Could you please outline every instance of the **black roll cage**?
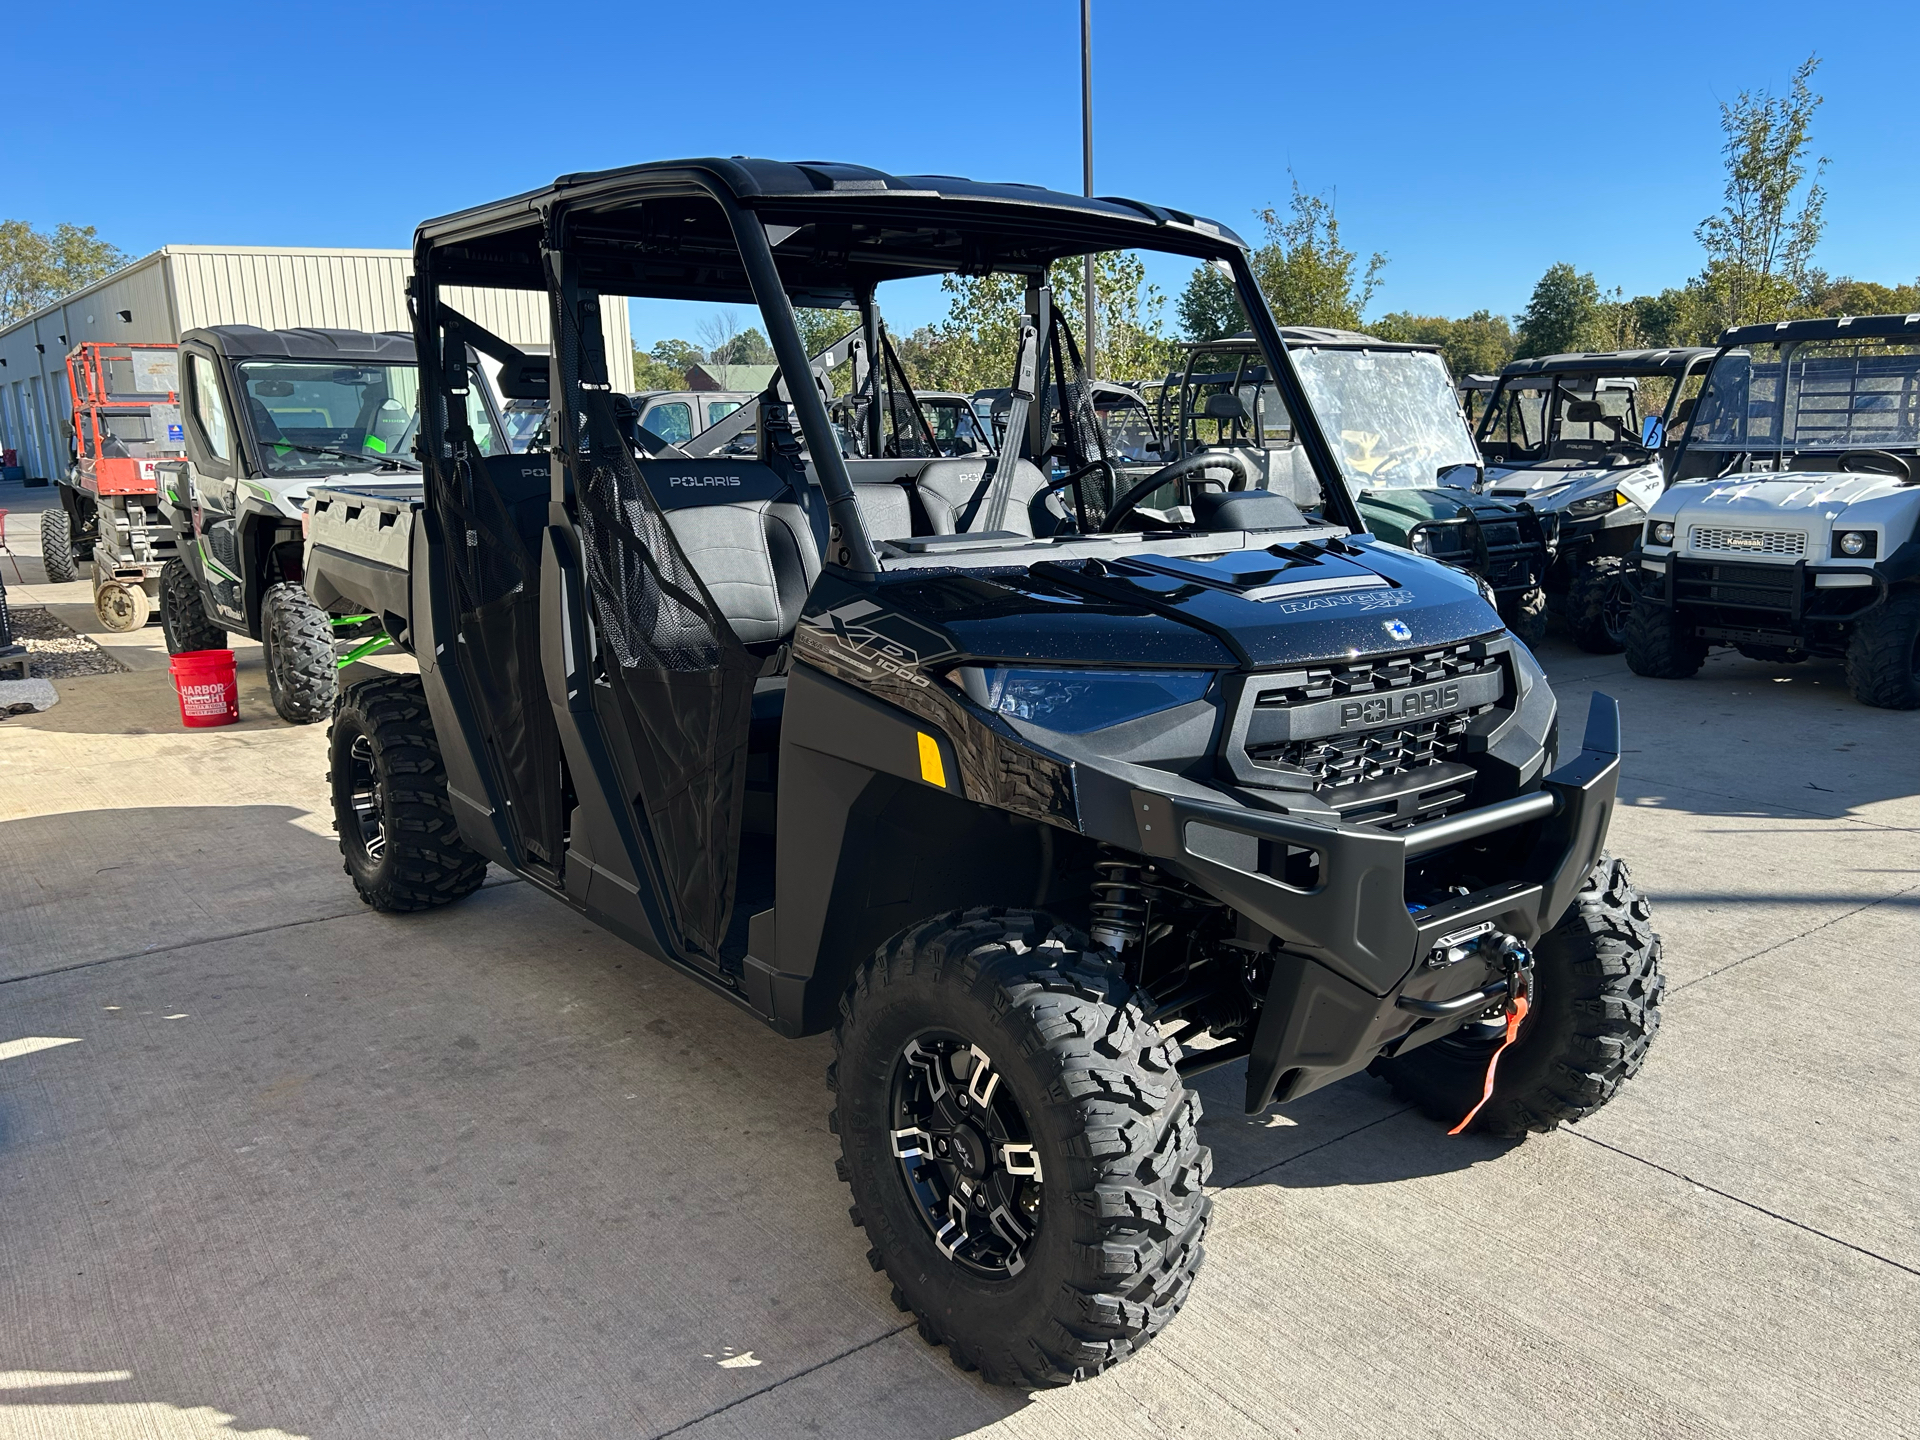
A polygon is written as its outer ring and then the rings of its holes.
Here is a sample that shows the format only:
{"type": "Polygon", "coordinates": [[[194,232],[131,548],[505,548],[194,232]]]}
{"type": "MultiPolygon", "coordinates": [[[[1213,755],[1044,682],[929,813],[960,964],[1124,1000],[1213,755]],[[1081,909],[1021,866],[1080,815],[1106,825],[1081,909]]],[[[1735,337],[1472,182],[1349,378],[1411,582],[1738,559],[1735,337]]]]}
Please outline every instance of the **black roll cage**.
{"type": "MultiPolygon", "coordinates": [[[[594,216],[626,214],[646,200],[706,199],[719,207],[744,273],[744,290],[715,266],[694,283],[650,282],[615,294],[757,303],[782,375],[809,375],[812,369],[793,314],[794,297],[859,306],[870,358],[881,355],[873,294],[879,279],[941,273],[1026,273],[1043,296],[1049,262],[1106,249],[1153,248],[1226,264],[1244,311],[1318,478],[1329,516],[1356,534],[1365,529],[1253,275],[1244,241],[1216,223],[1128,199],[1087,199],[1020,185],[991,185],[942,177],[891,177],[855,166],[695,159],[563,177],[547,188],[420,224],[415,237],[415,329],[424,386],[441,387],[444,368],[433,334],[443,321],[438,292],[443,284],[546,290],[558,304],[573,303],[579,275],[563,280],[560,260],[594,216]],[[930,230],[955,231],[973,254],[901,253],[860,258],[867,273],[853,285],[844,284],[848,256],[839,256],[843,282],[830,289],[784,282],[773,248],[809,226],[829,233],[861,222],[923,236],[930,230]],[[1029,240],[1023,254],[996,253],[995,234],[1029,240]],[[782,191],[768,186],[799,182],[809,188],[782,191]]],[[[858,576],[876,576],[881,570],[822,396],[813,384],[788,387],[836,536],[825,561],[858,576]]],[[[635,234],[603,234],[603,269],[628,261],[635,274],[663,255],[635,234]]],[[[582,353],[582,382],[607,384],[600,355],[582,353]]],[[[553,465],[553,502],[566,503],[566,466],[553,465]]],[[[551,356],[551,392],[562,394],[558,343],[551,356]]],[[[598,333],[597,310],[580,325],[582,334],[598,333]]],[[[1043,343],[1038,358],[1043,383],[1050,358],[1043,343]]],[[[1026,451],[1045,443],[1028,434],[1026,451]]]]}
{"type": "MultiPolygon", "coordinates": [[[[1717,470],[1719,475],[1750,467],[1756,455],[1771,455],[1775,471],[1782,469],[1785,456],[1804,452],[1785,445],[1786,379],[1793,355],[1803,344],[1864,339],[1920,341],[1920,315],[1847,317],[1734,327],[1721,334],[1719,348],[1713,352],[1703,381],[1702,398],[1712,382],[1713,372],[1722,359],[1758,343],[1772,343],[1780,346],[1781,381],[1771,414],[1776,442],[1770,450],[1752,448],[1726,449],[1701,445],[1707,453],[1727,456],[1728,463],[1717,470]]],[[[1696,444],[1691,426],[1676,455],[1672,469],[1675,476],[1684,474],[1683,465],[1696,444]]],[[[1812,453],[1833,453],[1836,461],[1848,451],[1812,453]]],[[[1753,417],[1749,409],[1747,417],[1749,433],[1753,417]]],[[[1883,445],[1858,448],[1886,450],[1883,445]]]]}
{"type": "Polygon", "coordinates": [[[1719,352],[1701,346],[1673,349],[1679,363],[1624,359],[1605,365],[1591,363],[1597,356],[1566,357],[1581,362],[1557,366],[1549,363],[1558,357],[1515,362],[1500,372],[1489,392],[1486,404],[1473,434],[1476,446],[1484,444],[1501,402],[1509,389],[1544,389],[1549,397],[1542,442],[1549,450],[1557,436],[1561,407],[1553,399],[1565,393],[1561,381],[1566,376],[1591,376],[1597,379],[1637,379],[1643,376],[1670,376],[1675,383],[1660,416],[1663,437],[1667,432],[1688,379],[1697,373],[1708,373],[1719,352]],[[1518,383],[1531,380],[1542,383],[1530,385],[1518,383]]]}

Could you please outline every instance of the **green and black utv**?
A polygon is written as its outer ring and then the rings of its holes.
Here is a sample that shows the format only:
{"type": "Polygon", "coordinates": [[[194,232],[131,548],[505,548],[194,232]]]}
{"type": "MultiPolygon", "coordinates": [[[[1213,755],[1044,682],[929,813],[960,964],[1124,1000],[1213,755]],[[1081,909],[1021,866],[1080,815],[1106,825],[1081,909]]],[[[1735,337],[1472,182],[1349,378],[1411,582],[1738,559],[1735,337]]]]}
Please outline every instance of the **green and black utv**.
{"type": "MultiPolygon", "coordinates": [[[[1464,569],[1486,580],[1511,631],[1532,646],[1545,634],[1546,606],[1541,584],[1549,562],[1549,545],[1539,518],[1528,506],[1476,494],[1482,463],[1437,346],[1394,342],[1340,329],[1289,326],[1280,332],[1367,529],[1381,538],[1464,569]]],[[[1250,333],[1189,345],[1185,368],[1168,376],[1159,398],[1164,452],[1169,458],[1210,446],[1244,447],[1258,458],[1267,485],[1286,494],[1308,466],[1285,409],[1273,403],[1264,360],[1250,333]]]]}
{"type": "Polygon", "coordinates": [[[426,472],[412,491],[338,484],[313,493],[306,583],[330,612],[375,614],[421,669],[346,685],[329,740],[334,811],[350,881],[377,909],[423,910],[474,892],[491,861],[790,1036],[833,1033],[829,1126],[876,1269],[925,1337],[998,1384],[1051,1385],[1093,1374],[1144,1346],[1187,1300],[1210,1211],[1195,1076],[1233,1066],[1252,1113],[1370,1069],[1432,1115],[1516,1136],[1593,1114],[1639,1069],[1659,1022],[1661,944],[1623,863],[1604,849],[1621,753],[1617,705],[1601,695],[1563,752],[1555,696],[1476,578],[1370,535],[1234,233],[1152,204],[836,164],[699,158],[590,173],[419,226],[413,279],[426,472]],[[1300,455],[1288,490],[1271,489],[1244,448],[1209,445],[1132,480],[1099,435],[1083,367],[1046,282],[1054,262],[1132,248],[1228,268],[1300,455]],[[883,287],[957,273],[1013,275],[1025,294],[1005,355],[1012,404],[995,454],[885,456],[875,410],[862,458],[845,454],[795,321],[794,305],[845,307],[876,351],[883,287]],[[631,296],[756,304],[780,366],[736,452],[693,457],[633,424],[605,369],[601,317],[631,296]],[[490,454],[472,418],[466,346],[503,361],[508,398],[552,397],[550,452],[490,454]],[[469,287],[530,290],[550,306],[555,352],[537,367],[459,312],[469,287]]]}

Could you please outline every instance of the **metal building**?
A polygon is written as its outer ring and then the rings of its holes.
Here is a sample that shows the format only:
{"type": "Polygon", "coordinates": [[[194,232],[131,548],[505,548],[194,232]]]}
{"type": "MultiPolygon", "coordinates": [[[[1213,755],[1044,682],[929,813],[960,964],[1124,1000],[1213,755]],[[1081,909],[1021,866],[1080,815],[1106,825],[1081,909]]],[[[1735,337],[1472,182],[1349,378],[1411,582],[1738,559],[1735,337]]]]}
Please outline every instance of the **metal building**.
{"type": "MultiPolygon", "coordinates": [[[[187,329],[216,324],[252,324],[267,328],[317,327],[411,331],[404,293],[413,262],[409,251],[193,246],[167,246],[127,265],[114,274],[0,330],[0,448],[16,450],[28,477],[57,478],[66,468],[71,405],[63,364],[68,349],[83,341],[176,341],[187,329]]],[[[453,291],[447,295],[465,314],[512,343],[545,346],[550,337],[545,293],[498,290],[453,291]]],[[[630,373],[631,342],[626,307],[610,306],[604,322],[610,374],[630,373]]]]}

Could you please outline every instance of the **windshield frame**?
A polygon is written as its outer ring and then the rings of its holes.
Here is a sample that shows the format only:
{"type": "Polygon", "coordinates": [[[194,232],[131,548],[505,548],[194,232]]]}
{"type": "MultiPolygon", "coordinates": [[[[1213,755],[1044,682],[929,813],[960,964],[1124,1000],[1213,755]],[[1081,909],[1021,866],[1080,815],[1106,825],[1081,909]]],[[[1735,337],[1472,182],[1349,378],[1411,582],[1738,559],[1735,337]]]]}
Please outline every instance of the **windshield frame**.
{"type": "MultiPolygon", "coordinates": [[[[1690,424],[1675,462],[1675,474],[1681,474],[1686,457],[1696,449],[1704,454],[1734,457],[1719,473],[1732,473],[1730,466],[1744,460],[1739,469],[1759,469],[1758,456],[1772,457],[1766,468],[1778,472],[1792,469],[1787,457],[1814,456],[1829,457],[1836,463],[1848,453],[1876,450],[1896,454],[1911,453],[1920,456],[1920,432],[1912,441],[1859,443],[1833,448],[1800,444],[1797,402],[1793,403],[1795,442],[1790,445],[1786,438],[1790,394],[1797,394],[1799,387],[1794,381],[1796,357],[1808,346],[1822,347],[1846,345],[1858,347],[1878,340],[1889,347],[1902,343],[1900,338],[1863,333],[1858,336],[1790,336],[1777,342],[1779,349],[1777,391],[1767,417],[1773,423],[1771,444],[1754,445],[1750,431],[1754,416],[1749,408],[1739,442],[1715,443],[1705,439],[1699,424],[1690,424]]],[[[1708,397],[1714,394],[1714,380],[1724,361],[1743,354],[1750,362],[1754,339],[1747,337],[1720,347],[1708,367],[1694,414],[1696,421],[1706,412],[1708,397]]],[[[1904,388],[1911,394],[1920,393],[1920,348],[1912,356],[1912,382],[1904,388]]],[[[1903,343],[1914,350],[1910,340],[1903,343]]]]}
{"type": "MultiPolygon", "coordinates": [[[[357,461],[364,457],[366,474],[395,466],[417,471],[418,463],[399,443],[419,429],[421,388],[416,364],[388,359],[359,361],[264,355],[242,355],[231,359],[231,382],[237,401],[234,418],[252,451],[255,474],[290,481],[317,479],[329,474],[358,473],[357,461]],[[366,440],[376,437],[370,428],[361,435],[361,453],[350,451],[346,443],[332,444],[297,433],[276,442],[261,436],[252,407],[261,400],[250,389],[249,371],[307,370],[325,372],[348,370],[411,371],[414,375],[412,408],[392,447],[385,450],[365,450],[366,440]],[[280,443],[303,460],[291,463],[275,451],[280,443]]],[[[359,416],[347,427],[329,427],[351,436],[358,423],[359,416]]],[[[386,392],[390,400],[397,392],[389,375],[386,392]]]]}
{"type": "MultiPolygon", "coordinates": [[[[1450,488],[1471,490],[1473,482],[1463,485],[1440,479],[1441,472],[1472,468],[1476,480],[1483,466],[1480,453],[1460,407],[1457,389],[1437,349],[1390,345],[1373,346],[1303,343],[1298,347],[1304,357],[1362,357],[1376,362],[1403,359],[1416,370],[1430,370],[1438,382],[1428,387],[1432,396],[1444,396],[1447,419],[1437,426],[1456,442],[1457,458],[1440,463],[1438,450],[1424,457],[1432,473],[1411,483],[1380,483],[1376,471],[1361,470],[1348,454],[1347,436],[1372,433],[1339,428],[1328,432],[1330,440],[1336,433],[1343,443],[1335,451],[1345,479],[1356,495],[1367,492],[1450,488]]],[[[1315,387],[1310,377],[1320,373],[1316,364],[1301,363],[1298,367],[1311,396],[1315,387]]],[[[1413,440],[1394,445],[1390,434],[1376,437],[1388,441],[1389,456],[1413,440]]],[[[1339,426],[1342,417],[1319,415],[1323,425],[1339,426]]],[[[1437,431],[1430,437],[1437,442],[1443,438],[1437,431]]],[[[1423,418],[1438,421],[1437,413],[1423,418]]],[[[1391,463],[1386,456],[1378,464],[1391,463]]]]}

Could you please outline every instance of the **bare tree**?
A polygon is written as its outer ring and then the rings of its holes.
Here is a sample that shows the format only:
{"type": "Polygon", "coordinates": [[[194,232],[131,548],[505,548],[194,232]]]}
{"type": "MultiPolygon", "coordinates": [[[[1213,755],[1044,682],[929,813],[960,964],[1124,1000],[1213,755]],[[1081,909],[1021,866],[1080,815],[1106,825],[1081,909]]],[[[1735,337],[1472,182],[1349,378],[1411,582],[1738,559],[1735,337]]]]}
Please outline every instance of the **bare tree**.
{"type": "Polygon", "coordinates": [[[706,360],[710,373],[714,373],[723,389],[730,389],[733,352],[736,342],[742,333],[738,317],[730,311],[715,310],[699,323],[696,334],[706,348],[706,360]]]}

